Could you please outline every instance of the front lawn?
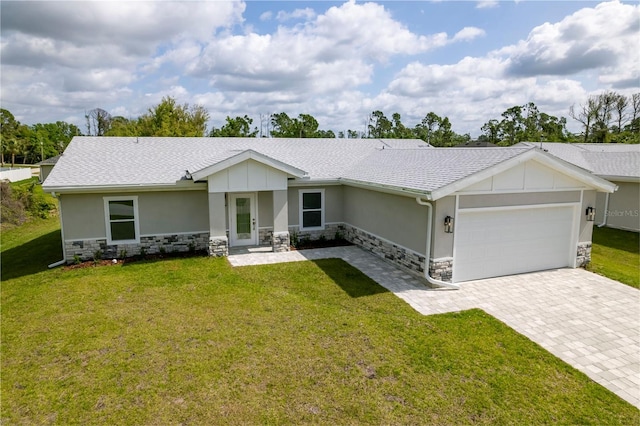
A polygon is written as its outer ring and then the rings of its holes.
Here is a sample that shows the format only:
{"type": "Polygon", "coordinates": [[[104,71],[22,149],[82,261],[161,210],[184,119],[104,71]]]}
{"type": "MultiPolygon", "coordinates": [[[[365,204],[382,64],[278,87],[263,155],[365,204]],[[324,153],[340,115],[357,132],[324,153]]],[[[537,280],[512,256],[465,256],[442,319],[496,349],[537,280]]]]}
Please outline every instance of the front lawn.
{"type": "Polygon", "coordinates": [[[592,258],[588,270],[608,277],[636,288],[640,288],[640,234],[636,232],[626,231],[603,227],[603,228],[594,227],[593,236],[592,258]]]}
{"type": "MultiPolygon", "coordinates": [[[[47,270],[39,264],[29,269],[17,264],[18,255],[6,259],[3,243],[3,279],[1,293],[1,423],[7,424],[250,424],[311,423],[332,424],[639,424],[640,411],[481,310],[425,317],[343,261],[337,259],[232,269],[225,259],[189,258],[71,270],[47,270]]],[[[31,233],[32,262],[40,262],[37,240],[52,233],[45,225],[40,235],[31,233]]],[[[18,245],[8,244],[7,251],[18,250],[18,245]]]]}

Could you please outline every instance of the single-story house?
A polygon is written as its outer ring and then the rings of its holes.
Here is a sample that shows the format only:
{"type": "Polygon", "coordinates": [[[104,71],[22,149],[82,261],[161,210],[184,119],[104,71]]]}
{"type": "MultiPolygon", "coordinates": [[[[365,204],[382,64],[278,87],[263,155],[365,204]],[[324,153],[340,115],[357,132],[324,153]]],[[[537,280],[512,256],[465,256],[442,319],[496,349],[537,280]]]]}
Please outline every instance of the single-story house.
{"type": "Polygon", "coordinates": [[[524,143],[525,146],[536,146],[564,160],[590,171],[596,175],[614,183],[619,187],[615,193],[598,193],[596,200],[596,216],[595,220],[597,225],[638,232],[640,231],[640,144],[603,144],[599,143],[581,144],[549,143],[524,143]]]}
{"type": "Polygon", "coordinates": [[[39,180],[41,183],[44,182],[57,162],[61,155],[56,155],[56,156],[45,159],[35,165],[38,165],[40,170],[40,175],[39,180]]]}
{"type": "Polygon", "coordinates": [[[591,173],[535,147],[483,148],[433,148],[419,140],[323,139],[74,137],[42,187],[58,198],[65,260],[70,263],[75,257],[90,258],[98,251],[105,257],[146,253],[207,249],[212,256],[226,256],[235,246],[268,245],[275,251],[289,251],[291,238],[333,238],[338,235],[432,282],[458,282],[546,269],[583,266],[590,258],[593,213],[597,192],[612,193],[617,186],[591,173]]]}

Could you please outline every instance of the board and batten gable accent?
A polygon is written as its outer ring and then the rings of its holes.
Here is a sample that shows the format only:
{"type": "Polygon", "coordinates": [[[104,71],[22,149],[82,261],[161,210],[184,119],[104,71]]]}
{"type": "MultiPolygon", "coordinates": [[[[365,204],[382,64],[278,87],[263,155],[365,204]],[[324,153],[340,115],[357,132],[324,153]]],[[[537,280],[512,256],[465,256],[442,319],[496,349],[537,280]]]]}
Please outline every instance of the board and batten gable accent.
{"type": "Polygon", "coordinates": [[[281,171],[251,159],[249,159],[213,174],[208,177],[209,187],[209,192],[246,192],[278,190],[287,190],[287,174],[281,171]]]}
{"type": "Polygon", "coordinates": [[[486,193],[505,193],[538,191],[564,191],[572,189],[577,190],[586,188],[585,184],[547,166],[542,164],[535,160],[530,160],[504,171],[458,191],[457,194],[486,193]]]}

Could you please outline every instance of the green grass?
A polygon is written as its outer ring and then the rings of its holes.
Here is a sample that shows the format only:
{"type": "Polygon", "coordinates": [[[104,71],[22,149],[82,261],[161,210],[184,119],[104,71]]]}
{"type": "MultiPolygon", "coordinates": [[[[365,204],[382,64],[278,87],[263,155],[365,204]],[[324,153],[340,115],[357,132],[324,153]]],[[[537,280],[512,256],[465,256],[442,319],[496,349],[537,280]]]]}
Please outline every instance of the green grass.
{"type": "MultiPolygon", "coordinates": [[[[327,260],[232,269],[225,259],[191,258],[72,270],[33,268],[17,274],[18,251],[6,260],[5,251],[20,250],[19,238],[10,234],[3,246],[3,268],[1,326],[1,422],[7,424],[333,424],[639,424],[640,411],[481,310],[425,317],[342,260],[327,260]]],[[[32,243],[54,232],[46,220],[25,234],[24,244],[32,244],[31,261],[36,262],[45,250],[32,243]]]]}
{"type": "Polygon", "coordinates": [[[588,268],[591,271],[621,282],[636,288],[640,288],[640,234],[636,232],[625,231],[608,228],[600,228],[594,227],[593,234],[593,242],[591,263],[588,268]]]}

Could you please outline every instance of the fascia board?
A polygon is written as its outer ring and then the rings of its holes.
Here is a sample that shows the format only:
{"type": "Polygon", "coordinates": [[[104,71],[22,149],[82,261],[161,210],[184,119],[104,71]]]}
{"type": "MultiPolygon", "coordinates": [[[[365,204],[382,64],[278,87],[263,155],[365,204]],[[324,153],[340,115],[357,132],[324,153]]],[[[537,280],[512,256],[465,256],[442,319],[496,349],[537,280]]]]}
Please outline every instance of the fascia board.
{"type": "Polygon", "coordinates": [[[327,179],[304,179],[300,180],[297,179],[288,181],[288,187],[302,187],[315,186],[336,185],[341,185],[342,183],[339,178],[327,179]]]}
{"type": "Polygon", "coordinates": [[[193,180],[200,180],[221,171],[247,160],[251,159],[295,177],[301,178],[307,174],[306,172],[302,170],[252,150],[246,150],[212,165],[191,173],[193,180]]]}
{"type": "Polygon", "coordinates": [[[79,186],[43,186],[43,192],[64,194],[75,193],[125,193],[123,192],[176,191],[206,190],[207,186],[206,182],[198,183],[189,181],[189,185],[175,185],[161,184],[153,185],[149,184],[133,185],[101,185],[79,186]]]}
{"type": "Polygon", "coordinates": [[[640,177],[626,176],[604,175],[598,175],[599,177],[608,181],[626,182],[633,183],[640,183],[640,177]]]}
{"type": "Polygon", "coordinates": [[[408,188],[403,188],[390,185],[377,184],[363,181],[341,178],[340,181],[344,185],[362,188],[395,195],[414,197],[423,197],[428,200],[432,200],[432,195],[429,191],[424,191],[408,188]]]}

